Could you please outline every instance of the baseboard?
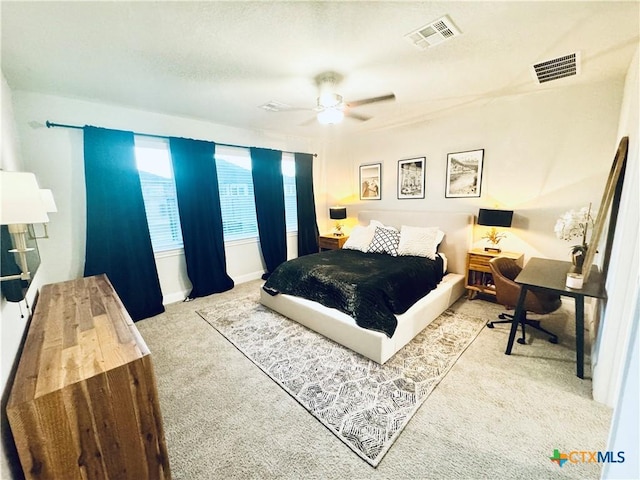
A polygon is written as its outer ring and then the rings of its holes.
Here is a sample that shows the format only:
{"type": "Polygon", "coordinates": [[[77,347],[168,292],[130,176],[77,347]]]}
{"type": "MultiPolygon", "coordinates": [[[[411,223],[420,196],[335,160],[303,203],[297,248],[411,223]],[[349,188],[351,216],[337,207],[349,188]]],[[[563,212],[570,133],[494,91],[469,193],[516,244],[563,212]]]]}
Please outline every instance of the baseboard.
{"type": "Polygon", "coordinates": [[[163,296],[163,305],[167,305],[169,304],[183,301],[187,296],[189,292],[188,290],[183,290],[185,291],[177,292],[166,295],[163,296]]]}
{"type": "MultiPolygon", "coordinates": [[[[174,292],[163,296],[163,305],[166,305],[183,301],[187,296],[190,290],[184,290],[182,291],[174,292]]],[[[240,284],[255,280],[260,279],[264,273],[264,271],[259,271],[235,277],[232,277],[235,285],[240,284]]]]}
{"type": "Polygon", "coordinates": [[[259,279],[261,279],[263,274],[266,273],[263,271],[256,271],[258,272],[254,272],[247,274],[231,278],[233,279],[235,284],[240,284],[259,279]]]}

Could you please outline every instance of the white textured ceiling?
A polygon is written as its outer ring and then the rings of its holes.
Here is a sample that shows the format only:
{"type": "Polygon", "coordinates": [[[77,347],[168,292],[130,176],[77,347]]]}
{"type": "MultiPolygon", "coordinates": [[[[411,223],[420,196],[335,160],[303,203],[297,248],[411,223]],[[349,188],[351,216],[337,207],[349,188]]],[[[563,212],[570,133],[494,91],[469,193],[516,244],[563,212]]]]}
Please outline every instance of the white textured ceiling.
{"type": "Polygon", "coordinates": [[[639,41],[639,2],[616,2],[346,2],[1,2],[2,70],[11,88],[94,100],[206,120],[222,124],[302,136],[317,136],[330,129],[346,132],[374,129],[426,120],[466,105],[480,105],[499,96],[510,96],[624,77],[639,41]],[[315,115],[312,111],[267,112],[258,107],[271,100],[297,107],[313,108],[317,95],[314,76],[330,69],[345,76],[339,91],[348,101],[395,92],[396,101],[358,107],[356,113],[374,117],[365,123],[346,118],[342,125],[322,126],[307,121],[315,115]],[[404,35],[448,13],[463,35],[426,50],[419,50],[404,40],[404,35]],[[530,64],[581,50],[582,74],[538,86],[530,71],[530,64]]]}

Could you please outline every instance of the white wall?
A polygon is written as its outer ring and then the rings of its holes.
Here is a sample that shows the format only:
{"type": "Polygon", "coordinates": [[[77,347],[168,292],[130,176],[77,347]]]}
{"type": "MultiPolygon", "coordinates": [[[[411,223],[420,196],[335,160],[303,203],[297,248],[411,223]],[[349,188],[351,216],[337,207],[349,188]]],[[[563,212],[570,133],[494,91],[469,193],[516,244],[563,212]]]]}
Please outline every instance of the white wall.
{"type": "MultiPolygon", "coordinates": [[[[462,211],[477,215],[478,208],[506,208],[515,210],[513,227],[501,244],[503,250],[523,251],[527,257],[540,256],[568,260],[570,243],[556,239],[553,228],[558,217],[568,209],[579,208],[593,202],[595,209],[600,201],[616,146],[616,135],[623,89],[623,81],[583,86],[576,86],[539,92],[531,95],[496,99],[485,105],[466,109],[419,124],[354,136],[333,142],[325,156],[329,159],[327,175],[332,181],[328,203],[338,202],[349,205],[348,212],[355,212],[357,208],[462,211]],[[446,154],[475,149],[485,149],[481,197],[470,199],[445,198],[446,154]],[[426,156],[426,199],[397,200],[397,160],[426,156]],[[382,163],[382,199],[378,201],[358,201],[358,166],[366,163],[382,163]]],[[[483,234],[481,229],[476,228],[476,239],[483,234]]]]}
{"type": "MultiPolygon", "coordinates": [[[[267,132],[246,130],[218,125],[198,120],[55,96],[24,92],[14,92],[15,115],[18,130],[23,147],[26,168],[36,173],[42,187],[52,189],[59,211],[50,217],[50,240],[40,246],[44,254],[52,253],[53,260],[41,266],[44,283],[57,282],[81,276],[83,271],[85,242],[85,202],[82,131],[62,128],[33,128],[29,122],[47,122],[76,125],[92,125],[152,134],[204,139],[222,143],[271,148],[289,151],[315,152],[313,143],[305,139],[280,136],[267,132]]],[[[161,254],[157,259],[158,270],[165,303],[181,300],[190,289],[183,253],[161,254]]],[[[227,247],[228,274],[237,282],[258,278],[264,271],[258,242],[240,242],[227,247]]],[[[290,254],[295,255],[295,237],[289,237],[290,254]]],[[[319,159],[315,166],[320,176],[323,164],[319,159]]]]}
{"type": "Polygon", "coordinates": [[[627,352],[625,348],[631,327],[633,316],[633,305],[631,300],[638,295],[640,252],[638,251],[639,219],[638,203],[639,199],[639,145],[638,132],[640,127],[639,114],[640,99],[638,93],[640,88],[638,58],[638,53],[628,73],[623,106],[621,113],[618,137],[629,136],[629,146],[626,171],[612,253],[612,262],[607,282],[608,298],[604,317],[601,323],[599,339],[594,352],[595,367],[593,388],[595,399],[612,406],[616,403],[620,382],[621,365],[627,352]],[[607,375],[603,372],[618,372],[618,375],[607,375]]]}
{"type": "MultiPolygon", "coordinates": [[[[23,152],[25,169],[35,172],[42,187],[53,189],[59,211],[51,216],[50,239],[39,244],[43,254],[52,259],[41,266],[43,283],[62,281],[82,275],[85,236],[82,134],[81,130],[33,128],[29,122],[52,122],[78,125],[88,124],[155,134],[200,138],[225,143],[320,153],[315,168],[318,220],[322,232],[332,227],[326,219],[327,205],[339,203],[347,205],[352,225],[358,208],[463,211],[475,214],[480,207],[515,209],[514,225],[501,245],[503,249],[522,251],[527,255],[567,259],[570,244],[555,238],[553,228],[557,217],[568,209],[599,202],[613,154],[623,88],[623,82],[610,83],[543,91],[537,94],[494,100],[487,105],[468,109],[420,124],[379,132],[324,139],[324,143],[217,125],[202,121],[55,96],[13,91],[15,118],[23,152]],[[445,199],[446,153],[485,148],[481,199],[445,199]],[[427,162],[426,198],[422,200],[396,200],[397,160],[425,155],[427,162]],[[358,168],[362,163],[382,163],[382,201],[358,201],[358,168]]],[[[228,273],[238,282],[258,277],[263,271],[258,245],[241,243],[227,249],[228,273]]],[[[182,255],[163,255],[157,263],[165,301],[178,301],[189,288],[182,255]]]]}
{"type": "MultiPolygon", "coordinates": [[[[20,306],[16,303],[7,302],[2,295],[1,300],[0,339],[0,385],[4,388],[25,328],[27,319],[20,317],[20,306]]],[[[1,160],[1,169],[8,171],[20,171],[22,164],[13,115],[11,91],[2,74],[1,97],[1,133],[2,137],[1,160]]]]}
{"type": "Polygon", "coordinates": [[[629,148],[625,178],[612,254],[612,263],[607,283],[608,300],[594,355],[595,365],[593,383],[594,399],[616,407],[607,450],[628,452],[624,463],[604,465],[602,478],[629,479],[640,479],[640,462],[637,456],[640,432],[639,414],[640,396],[638,367],[640,330],[638,326],[640,311],[640,253],[637,248],[640,235],[640,225],[638,207],[640,196],[640,147],[638,138],[640,131],[640,51],[638,49],[627,75],[624,98],[620,119],[619,137],[629,135],[629,148]]]}
{"type": "MultiPolygon", "coordinates": [[[[18,303],[7,302],[2,295],[0,302],[0,390],[2,397],[0,404],[0,421],[2,434],[0,438],[0,478],[10,478],[11,459],[16,460],[12,437],[8,427],[5,408],[11,384],[10,378],[25,331],[29,317],[29,313],[24,302],[18,303]]],[[[16,128],[12,103],[12,93],[2,73],[0,104],[1,118],[0,132],[1,136],[1,150],[0,167],[7,171],[22,171],[22,160],[16,128]]],[[[27,293],[27,299],[29,303],[33,302],[41,277],[37,272],[27,293]]],[[[45,256],[42,261],[48,260],[45,256]]]]}

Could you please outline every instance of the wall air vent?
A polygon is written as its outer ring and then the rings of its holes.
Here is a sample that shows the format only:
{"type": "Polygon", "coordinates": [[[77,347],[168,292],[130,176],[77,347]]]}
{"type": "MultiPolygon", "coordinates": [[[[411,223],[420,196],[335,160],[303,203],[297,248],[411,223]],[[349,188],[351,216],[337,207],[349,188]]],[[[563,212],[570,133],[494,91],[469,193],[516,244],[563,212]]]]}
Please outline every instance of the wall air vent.
{"type": "Polygon", "coordinates": [[[566,77],[580,74],[580,52],[576,52],[553,59],[545,61],[532,65],[532,73],[539,84],[566,77]]]}
{"type": "Polygon", "coordinates": [[[424,49],[436,45],[461,34],[461,32],[447,15],[443,17],[416,30],[410,33],[405,35],[406,39],[415,46],[420,49],[424,49]]]}

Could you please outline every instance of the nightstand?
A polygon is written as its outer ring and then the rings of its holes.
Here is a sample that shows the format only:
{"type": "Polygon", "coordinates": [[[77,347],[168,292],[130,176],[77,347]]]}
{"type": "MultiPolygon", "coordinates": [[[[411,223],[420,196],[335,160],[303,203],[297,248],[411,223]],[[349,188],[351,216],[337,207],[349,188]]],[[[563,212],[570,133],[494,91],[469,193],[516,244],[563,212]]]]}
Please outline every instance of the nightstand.
{"type": "Polygon", "coordinates": [[[345,235],[341,236],[337,236],[333,234],[326,235],[319,235],[319,245],[320,251],[341,249],[346,241],[349,237],[345,235]]]}
{"type": "Polygon", "coordinates": [[[521,267],[523,266],[524,254],[515,252],[502,252],[498,253],[485,251],[482,249],[473,249],[467,253],[465,287],[468,291],[468,298],[473,299],[477,293],[487,294],[495,297],[495,287],[491,271],[489,266],[489,262],[492,258],[499,257],[507,257],[513,259],[521,267]]]}

